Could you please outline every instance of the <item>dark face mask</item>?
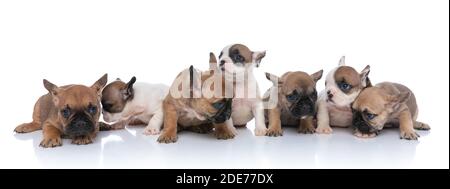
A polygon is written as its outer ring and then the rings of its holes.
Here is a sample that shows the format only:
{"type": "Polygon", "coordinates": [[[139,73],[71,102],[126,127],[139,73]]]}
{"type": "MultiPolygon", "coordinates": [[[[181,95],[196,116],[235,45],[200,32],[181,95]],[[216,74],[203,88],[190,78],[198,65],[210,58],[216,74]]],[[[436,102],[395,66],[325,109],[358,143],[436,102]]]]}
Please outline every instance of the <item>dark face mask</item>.
{"type": "Polygon", "coordinates": [[[83,112],[80,112],[75,114],[72,120],[65,129],[65,134],[71,136],[84,136],[92,133],[95,129],[94,124],[91,120],[90,117],[83,112]]]}
{"type": "Polygon", "coordinates": [[[216,123],[218,124],[223,123],[227,120],[230,119],[232,110],[232,99],[227,99],[224,103],[226,104],[220,109],[217,112],[214,116],[208,118],[208,120],[213,121],[211,122],[216,123]]]}
{"type": "Polygon", "coordinates": [[[314,90],[314,93],[310,94],[309,96],[305,95],[298,95],[301,97],[295,102],[294,102],[290,109],[291,112],[294,117],[313,116],[314,116],[315,110],[315,102],[317,99],[317,94],[314,90]]]}
{"type": "Polygon", "coordinates": [[[364,134],[368,134],[375,133],[378,131],[375,129],[366,122],[363,117],[361,112],[357,111],[353,111],[353,118],[352,125],[359,131],[364,134]]]}

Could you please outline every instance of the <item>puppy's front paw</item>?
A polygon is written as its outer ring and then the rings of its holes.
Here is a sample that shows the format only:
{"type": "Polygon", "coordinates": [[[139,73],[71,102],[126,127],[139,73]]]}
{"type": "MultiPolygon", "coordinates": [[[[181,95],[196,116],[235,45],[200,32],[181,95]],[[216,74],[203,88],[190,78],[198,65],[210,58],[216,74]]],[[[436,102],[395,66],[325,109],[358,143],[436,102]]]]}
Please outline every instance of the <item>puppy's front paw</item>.
{"type": "Polygon", "coordinates": [[[177,137],[176,133],[175,135],[163,133],[158,137],[157,141],[160,143],[167,143],[165,144],[171,143],[175,143],[177,141],[177,137]]]}
{"type": "Polygon", "coordinates": [[[72,140],[72,144],[81,145],[85,145],[93,143],[93,138],[95,137],[91,136],[77,136],[79,137],[74,137],[72,140]]]}
{"type": "Polygon", "coordinates": [[[330,126],[319,126],[315,129],[315,133],[316,132],[320,134],[331,134],[333,130],[332,129],[330,126]]]}
{"type": "Polygon", "coordinates": [[[39,127],[40,126],[36,123],[24,123],[26,124],[22,124],[16,127],[14,131],[17,133],[26,133],[34,131],[38,129],[39,127]]]}
{"type": "Polygon", "coordinates": [[[266,133],[266,136],[275,137],[282,136],[283,134],[283,130],[280,128],[269,128],[266,133]]]}
{"type": "Polygon", "coordinates": [[[298,129],[298,133],[309,134],[313,134],[315,132],[315,128],[313,127],[299,127],[298,129]]]}
{"type": "Polygon", "coordinates": [[[377,136],[377,133],[361,133],[360,131],[356,130],[355,132],[354,130],[354,134],[356,137],[363,138],[373,138],[377,136]]]}
{"type": "Polygon", "coordinates": [[[419,136],[420,137],[414,130],[411,130],[407,131],[400,131],[400,139],[413,140],[418,140],[419,136]]]}
{"type": "Polygon", "coordinates": [[[233,132],[232,130],[227,128],[226,126],[221,126],[223,127],[216,127],[214,131],[214,134],[217,138],[218,139],[224,140],[231,139],[235,137],[237,133],[233,132]]]}
{"type": "Polygon", "coordinates": [[[40,146],[46,148],[51,148],[59,146],[63,145],[62,144],[62,142],[61,137],[47,137],[49,138],[45,138],[41,141],[40,146]]]}
{"type": "Polygon", "coordinates": [[[151,127],[148,126],[144,129],[143,134],[146,135],[156,135],[160,133],[160,129],[159,128],[151,127]]]}
{"type": "Polygon", "coordinates": [[[255,132],[254,130],[255,133],[255,136],[265,136],[267,132],[267,128],[263,128],[259,127],[261,128],[255,128],[255,132]]]}

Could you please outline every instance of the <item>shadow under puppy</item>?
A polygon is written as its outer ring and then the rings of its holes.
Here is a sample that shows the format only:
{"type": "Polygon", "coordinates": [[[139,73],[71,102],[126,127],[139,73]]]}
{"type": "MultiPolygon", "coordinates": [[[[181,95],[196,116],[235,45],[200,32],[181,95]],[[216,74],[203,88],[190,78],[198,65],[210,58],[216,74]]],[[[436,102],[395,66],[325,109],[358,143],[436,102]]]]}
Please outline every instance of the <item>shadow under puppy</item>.
{"type": "Polygon", "coordinates": [[[34,107],[32,123],[25,123],[16,127],[14,131],[18,133],[26,133],[42,129],[43,131],[43,139],[40,143],[40,146],[45,148],[50,147],[62,146],[62,137],[71,138],[73,144],[83,145],[92,143],[99,129],[99,124],[100,110],[99,112],[101,94],[102,88],[107,84],[107,73],[90,87],[82,85],[68,85],[59,87],[44,79],[43,81],[44,87],[50,92],[40,97],[34,107]]]}
{"type": "Polygon", "coordinates": [[[233,94],[226,94],[224,79],[222,74],[218,74],[213,70],[202,72],[191,67],[185,70],[178,75],[170,88],[170,92],[163,101],[164,121],[164,127],[158,139],[159,143],[172,143],[177,141],[177,131],[185,129],[200,133],[208,133],[214,130],[215,134],[218,139],[228,139],[233,138],[237,133],[230,118],[232,109],[232,100],[233,94]]]}
{"type": "Polygon", "coordinates": [[[295,72],[287,72],[280,78],[270,73],[266,73],[266,78],[273,82],[274,86],[269,89],[265,94],[264,102],[274,103],[275,107],[271,108],[265,110],[266,118],[266,122],[269,122],[268,127],[267,136],[282,136],[282,126],[294,126],[298,127],[298,133],[315,133],[315,128],[313,121],[316,111],[315,105],[317,98],[316,83],[322,76],[323,70],[319,71],[310,75],[304,72],[299,71],[295,72]]]}
{"type": "Polygon", "coordinates": [[[423,130],[429,130],[430,128],[428,124],[416,121],[418,114],[418,109],[415,97],[411,90],[405,86],[400,84],[387,82],[383,82],[371,87],[364,89],[356,99],[352,105],[353,113],[353,124],[355,128],[355,135],[363,138],[374,137],[385,127],[399,127],[400,131],[400,139],[417,140],[419,136],[414,129],[423,130]]]}
{"type": "Polygon", "coordinates": [[[169,86],[162,84],[152,84],[140,82],[136,82],[136,77],[132,77],[130,81],[126,83],[118,79],[110,83],[103,89],[102,96],[103,117],[106,122],[116,122],[110,125],[108,124],[101,124],[100,130],[108,130],[123,129],[127,125],[147,125],[143,133],[147,135],[158,135],[163,124],[163,116],[162,103],[169,90],[169,86]]]}

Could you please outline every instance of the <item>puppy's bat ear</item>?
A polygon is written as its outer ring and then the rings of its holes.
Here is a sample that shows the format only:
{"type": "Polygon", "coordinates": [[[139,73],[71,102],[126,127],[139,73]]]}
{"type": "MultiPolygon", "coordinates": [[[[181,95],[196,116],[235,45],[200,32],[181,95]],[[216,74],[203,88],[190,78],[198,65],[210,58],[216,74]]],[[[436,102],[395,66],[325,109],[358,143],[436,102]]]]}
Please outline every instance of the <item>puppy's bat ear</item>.
{"type": "Polygon", "coordinates": [[[323,74],[323,70],[321,70],[315,73],[311,74],[311,76],[315,82],[316,82],[321,79],[323,74]]]}
{"type": "Polygon", "coordinates": [[[209,69],[211,70],[215,70],[217,67],[217,61],[216,57],[213,52],[210,52],[209,57],[210,55],[209,60],[209,69]]]}
{"type": "Polygon", "coordinates": [[[265,74],[266,78],[270,81],[275,85],[279,85],[283,83],[282,82],[281,79],[277,76],[273,74],[266,72],[265,74]]]}
{"type": "Polygon", "coordinates": [[[252,58],[254,61],[256,65],[256,67],[259,67],[261,60],[265,57],[266,53],[266,51],[257,51],[252,53],[252,58]]]}
{"type": "Polygon", "coordinates": [[[345,66],[345,56],[342,56],[340,60],[339,61],[338,67],[339,66],[345,66]]]}
{"type": "Polygon", "coordinates": [[[43,83],[44,87],[48,90],[51,95],[56,96],[58,93],[58,86],[57,86],[54,84],[45,79],[43,79],[43,83]]]}
{"type": "Polygon", "coordinates": [[[93,89],[99,94],[100,94],[103,88],[107,83],[107,74],[104,74],[101,78],[94,83],[91,87],[93,89]]]}
{"type": "Polygon", "coordinates": [[[366,87],[371,87],[372,85],[369,78],[368,77],[368,76],[370,72],[370,65],[368,65],[361,71],[360,76],[361,82],[363,87],[365,88],[366,87]]]}
{"type": "Polygon", "coordinates": [[[126,83],[124,91],[124,99],[128,99],[134,95],[133,85],[134,85],[136,81],[136,78],[137,77],[133,76],[128,83],[126,83]]]}
{"type": "Polygon", "coordinates": [[[406,102],[411,96],[411,92],[407,91],[403,92],[402,92],[398,94],[392,95],[390,95],[387,97],[388,99],[391,103],[391,104],[395,105],[397,104],[406,102]]]}

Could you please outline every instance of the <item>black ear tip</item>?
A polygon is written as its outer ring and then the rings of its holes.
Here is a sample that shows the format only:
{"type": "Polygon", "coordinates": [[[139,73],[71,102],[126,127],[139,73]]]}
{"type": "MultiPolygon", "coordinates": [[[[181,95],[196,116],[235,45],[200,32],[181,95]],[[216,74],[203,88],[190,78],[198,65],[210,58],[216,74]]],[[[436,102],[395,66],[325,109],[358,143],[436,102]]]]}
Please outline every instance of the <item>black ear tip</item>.
{"type": "Polygon", "coordinates": [[[136,82],[136,77],[134,75],[131,80],[134,82],[135,80],[136,82]]]}
{"type": "Polygon", "coordinates": [[[190,70],[192,72],[194,68],[192,64],[189,68],[189,72],[190,70]]]}

